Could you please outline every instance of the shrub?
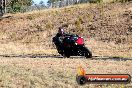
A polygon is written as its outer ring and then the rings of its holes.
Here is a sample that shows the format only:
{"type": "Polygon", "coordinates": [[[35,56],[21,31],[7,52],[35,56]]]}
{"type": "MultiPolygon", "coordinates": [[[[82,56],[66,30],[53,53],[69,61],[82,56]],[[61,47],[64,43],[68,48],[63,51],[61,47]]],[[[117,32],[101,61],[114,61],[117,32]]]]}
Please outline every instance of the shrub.
{"type": "Polygon", "coordinates": [[[104,1],[102,0],[91,0],[88,2],[93,3],[100,3],[104,1]]]}
{"type": "Polygon", "coordinates": [[[80,20],[76,20],[75,24],[77,29],[79,30],[81,27],[81,21],[80,20]]]}
{"type": "Polygon", "coordinates": [[[79,34],[81,34],[84,30],[82,27],[82,18],[80,17],[76,20],[75,24],[76,28],[76,32],[79,34]]]}
{"type": "Polygon", "coordinates": [[[28,14],[27,19],[32,20],[35,18],[31,15],[29,15],[28,14]]]}
{"type": "Polygon", "coordinates": [[[131,1],[132,0],[117,0],[114,2],[119,2],[123,3],[131,1]]]}
{"type": "Polygon", "coordinates": [[[51,21],[48,21],[46,25],[46,29],[53,29],[53,25],[51,21]]]}

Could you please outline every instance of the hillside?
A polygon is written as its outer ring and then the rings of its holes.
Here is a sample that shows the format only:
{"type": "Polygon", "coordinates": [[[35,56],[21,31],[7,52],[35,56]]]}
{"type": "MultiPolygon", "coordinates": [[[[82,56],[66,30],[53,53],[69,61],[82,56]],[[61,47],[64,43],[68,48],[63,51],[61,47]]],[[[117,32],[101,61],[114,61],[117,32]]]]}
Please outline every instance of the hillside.
{"type": "Polygon", "coordinates": [[[125,84],[87,84],[83,86],[77,85],[76,78],[78,67],[81,66],[84,68],[87,74],[128,74],[132,76],[132,3],[112,3],[110,4],[83,4],[61,8],[50,9],[30,12],[26,13],[8,14],[1,18],[0,19],[0,88],[132,88],[132,82],[125,84]],[[83,57],[74,56],[69,58],[64,58],[58,54],[52,42],[52,38],[56,33],[58,29],[61,25],[69,26],[65,28],[67,32],[72,33],[76,33],[83,36],[85,39],[85,45],[93,52],[93,57],[87,59],[83,57]]]}
{"type": "MultiPolygon", "coordinates": [[[[49,49],[53,48],[52,43],[52,38],[55,34],[60,26],[64,25],[68,26],[66,29],[67,32],[72,33],[76,33],[85,37],[86,41],[88,36],[92,39],[94,39],[94,41],[90,43],[89,47],[92,49],[96,51],[98,51],[97,47],[102,50],[104,47],[99,48],[97,43],[97,45],[96,50],[95,50],[95,46],[92,47],[92,43],[99,42],[101,43],[99,44],[106,44],[104,45],[110,44],[110,47],[112,46],[111,43],[115,45],[114,47],[119,45],[124,46],[120,49],[122,50],[126,49],[127,51],[131,51],[132,49],[132,40],[131,42],[132,36],[132,3],[112,3],[110,4],[84,4],[66,7],[64,8],[49,9],[40,11],[37,11],[25,13],[10,14],[10,17],[6,18],[0,20],[0,40],[1,46],[6,47],[5,51],[2,47],[1,49],[1,53],[8,51],[12,53],[15,51],[20,52],[19,49],[23,48],[22,49],[28,48],[28,50],[35,49],[33,50],[38,49],[38,45],[40,50],[40,51],[44,49],[49,49]],[[9,51],[13,47],[15,47],[14,51],[9,51]]],[[[110,48],[105,48],[108,50],[110,48]]],[[[114,48],[117,49],[119,48],[114,48]]],[[[25,51],[27,50],[22,50],[25,51]]]]}

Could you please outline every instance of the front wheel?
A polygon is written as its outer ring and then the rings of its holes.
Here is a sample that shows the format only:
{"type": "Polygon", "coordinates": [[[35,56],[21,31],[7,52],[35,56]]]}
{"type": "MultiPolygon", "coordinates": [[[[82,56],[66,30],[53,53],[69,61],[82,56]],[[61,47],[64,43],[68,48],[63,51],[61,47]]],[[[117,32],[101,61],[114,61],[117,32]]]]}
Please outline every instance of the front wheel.
{"type": "Polygon", "coordinates": [[[85,46],[83,50],[84,50],[84,56],[87,58],[92,58],[92,53],[89,49],[88,50],[85,46]]]}

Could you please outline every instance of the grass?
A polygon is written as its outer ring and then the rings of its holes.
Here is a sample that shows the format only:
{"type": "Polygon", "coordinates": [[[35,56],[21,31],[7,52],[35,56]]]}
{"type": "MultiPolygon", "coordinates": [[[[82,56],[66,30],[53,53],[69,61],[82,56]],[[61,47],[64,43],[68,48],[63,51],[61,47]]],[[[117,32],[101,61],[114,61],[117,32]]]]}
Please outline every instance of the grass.
{"type": "Polygon", "coordinates": [[[131,37],[132,39],[131,33],[129,29],[132,22],[129,18],[131,17],[131,3],[115,3],[111,4],[85,4],[70,6],[63,8],[58,8],[39,11],[35,11],[26,13],[11,14],[11,17],[0,20],[0,36],[0,56],[1,54],[0,61],[0,87],[9,88],[33,88],[31,87],[38,88],[47,88],[45,87],[51,88],[55,87],[56,88],[62,87],[67,88],[107,88],[132,88],[132,83],[128,84],[90,84],[82,86],[77,85],[75,78],[77,71],[77,67],[81,65],[85,68],[87,73],[91,74],[95,73],[100,74],[100,73],[107,74],[113,73],[114,74],[120,73],[123,74],[123,73],[132,75],[131,67],[132,69],[131,60],[132,59],[124,61],[119,60],[118,61],[119,57],[123,57],[132,58],[132,46],[131,37]],[[65,58],[49,57],[52,56],[58,55],[58,54],[55,48],[52,43],[52,38],[57,33],[58,28],[63,25],[69,25],[66,29],[67,32],[79,34],[84,37],[85,41],[85,45],[93,52],[93,56],[98,56],[92,59],[76,58],[73,57],[69,59],[65,58]],[[110,58],[103,59],[103,57],[108,57],[115,57],[114,60],[110,58]]]}
{"type": "MultiPolygon", "coordinates": [[[[29,44],[21,43],[11,43],[11,42],[7,44],[0,44],[1,45],[0,50],[0,55],[11,55],[9,54],[13,55],[11,54],[16,55],[22,55],[33,54],[52,55],[58,55],[57,51],[56,50],[54,45],[54,47],[52,46],[54,48],[48,48],[50,47],[49,45],[42,42],[29,42],[29,44]]],[[[98,41],[94,40],[96,39],[91,38],[86,38],[85,41],[86,48],[87,46],[92,52],[94,57],[95,56],[102,56],[115,57],[115,56],[117,57],[130,58],[132,57],[132,53],[130,52],[132,52],[131,45],[123,44],[118,45],[113,43],[114,42],[109,43],[98,41]]]]}
{"type": "Polygon", "coordinates": [[[126,87],[131,87],[132,85],[132,84],[88,84],[83,86],[79,86],[76,82],[75,78],[77,73],[77,69],[79,65],[82,65],[86,71],[86,73],[92,74],[96,73],[107,74],[114,74],[118,73],[123,74],[128,74],[132,75],[131,68],[131,63],[132,61],[119,61],[101,60],[97,60],[77,59],[67,59],[59,58],[61,59],[55,58],[41,58],[43,59],[37,58],[0,58],[0,75],[1,73],[0,80],[0,86],[5,88],[9,87],[13,88],[20,87],[28,88],[29,87],[42,88],[46,87],[50,88],[52,87],[67,88],[82,88],[80,87],[87,88],[89,87],[92,88],[98,87],[103,88],[107,87],[114,88],[118,88],[123,86],[123,88],[126,87]]]}

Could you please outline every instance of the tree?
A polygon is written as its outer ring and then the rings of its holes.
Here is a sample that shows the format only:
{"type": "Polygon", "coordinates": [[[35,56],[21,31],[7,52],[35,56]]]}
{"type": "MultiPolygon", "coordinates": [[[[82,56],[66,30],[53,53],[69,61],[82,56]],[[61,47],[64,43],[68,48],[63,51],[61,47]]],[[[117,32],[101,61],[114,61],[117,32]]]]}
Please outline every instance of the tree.
{"type": "Polygon", "coordinates": [[[40,1],[39,4],[42,5],[45,3],[42,1],[40,1]]]}
{"type": "Polygon", "coordinates": [[[33,4],[33,0],[7,0],[7,6],[12,9],[10,9],[11,13],[12,11],[15,12],[20,12],[22,6],[31,6],[33,4]]]}
{"type": "Polygon", "coordinates": [[[46,7],[43,1],[40,1],[39,4],[41,7],[41,8],[45,8],[46,7]]]}
{"type": "Polygon", "coordinates": [[[48,0],[47,2],[48,6],[50,6],[55,2],[59,1],[61,0],[48,0]]]}

